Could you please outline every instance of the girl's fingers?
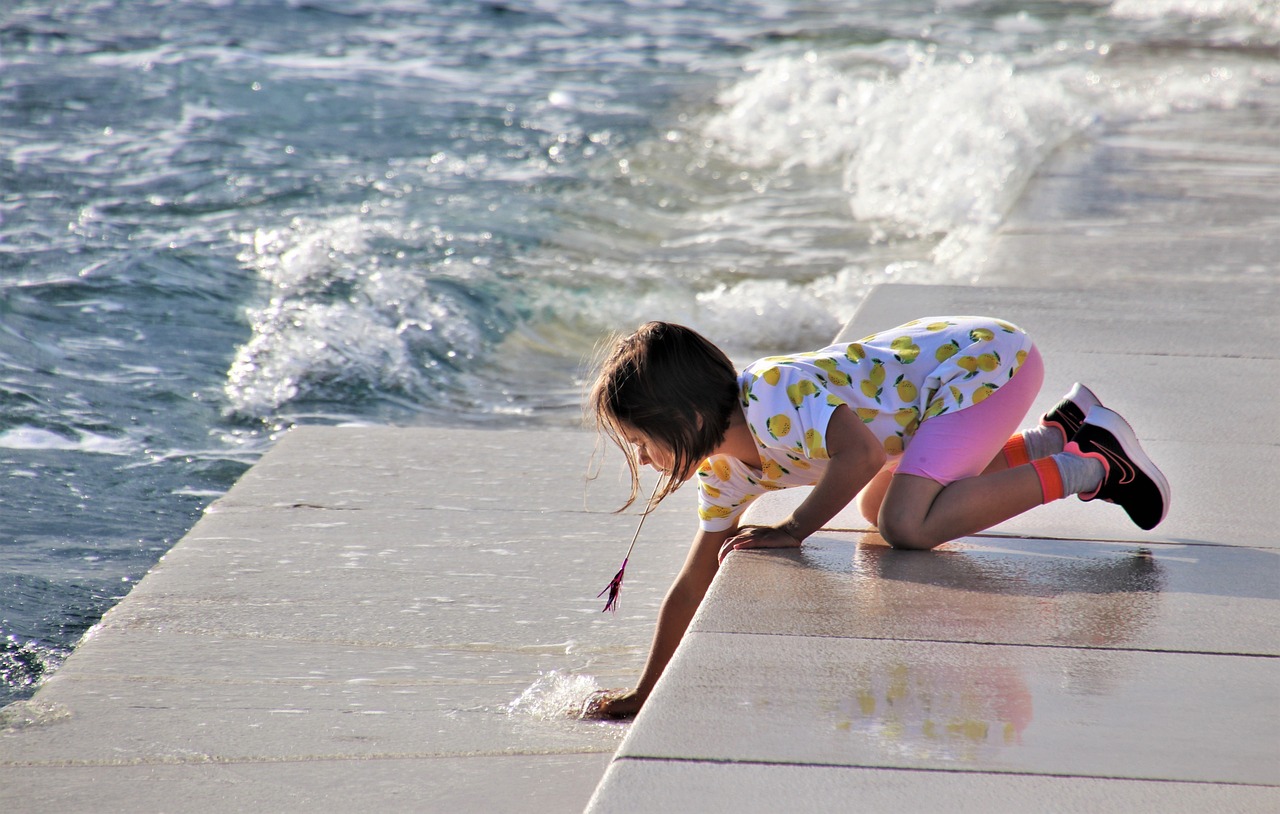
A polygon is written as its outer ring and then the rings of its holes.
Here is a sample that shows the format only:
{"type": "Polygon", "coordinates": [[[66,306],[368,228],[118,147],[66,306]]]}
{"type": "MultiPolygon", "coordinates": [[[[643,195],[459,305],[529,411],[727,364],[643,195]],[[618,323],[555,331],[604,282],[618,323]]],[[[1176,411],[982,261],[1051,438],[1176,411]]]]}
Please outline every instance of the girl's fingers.
{"type": "Polygon", "coordinates": [[[759,548],[772,548],[795,547],[797,544],[795,540],[784,532],[770,527],[752,527],[729,539],[723,544],[719,553],[718,562],[723,563],[724,559],[730,551],[759,548]]]}
{"type": "Polygon", "coordinates": [[[722,563],[729,552],[735,549],[734,539],[730,539],[722,545],[718,554],[718,563],[722,563]]]}
{"type": "Polygon", "coordinates": [[[599,690],[592,694],[584,703],[580,713],[580,718],[591,718],[609,716],[611,707],[627,692],[623,690],[599,690]]]}
{"type": "Polygon", "coordinates": [[[737,550],[759,547],[759,544],[752,542],[751,538],[741,535],[726,541],[721,548],[718,557],[718,562],[722,564],[728,553],[737,550]]]}
{"type": "Polygon", "coordinates": [[[603,690],[597,692],[585,702],[580,712],[580,718],[587,719],[613,719],[630,718],[637,714],[643,702],[636,697],[633,692],[621,690],[603,690]]]}

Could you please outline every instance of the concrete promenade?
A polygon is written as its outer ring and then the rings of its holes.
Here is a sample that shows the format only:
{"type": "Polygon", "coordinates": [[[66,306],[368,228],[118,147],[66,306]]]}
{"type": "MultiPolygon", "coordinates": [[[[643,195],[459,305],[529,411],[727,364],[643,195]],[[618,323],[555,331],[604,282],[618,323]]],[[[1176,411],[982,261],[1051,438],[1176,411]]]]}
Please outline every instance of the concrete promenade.
{"type": "Polygon", "coordinates": [[[621,613],[602,616],[596,595],[616,570],[637,517],[609,513],[622,502],[621,483],[613,476],[582,486],[594,439],[585,432],[306,427],[287,433],[103,619],[33,699],[0,710],[0,812],[546,812],[583,810],[626,726],[529,713],[507,708],[544,675],[590,673],[609,686],[626,686],[636,675],[665,586],[684,555],[690,507],[678,500],[646,520],[647,549],[630,567],[621,613]]]}
{"type": "MultiPolygon", "coordinates": [[[[681,560],[690,530],[688,493],[648,520],[644,553],[630,568],[622,615],[601,618],[596,598],[636,520],[607,513],[621,497],[617,478],[602,478],[586,490],[556,470],[585,466],[593,445],[586,433],[306,427],[285,436],[103,621],[33,700],[5,711],[0,722],[0,811],[699,811],[1275,811],[1280,805],[1280,544],[1272,482],[1280,467],[1280,432],[1269,413],[1280,372],[1273,288],[1253,291],[1120,287],[1089,291],[890,286],[874,291],[845,333],[853,337],[927,313],[986,311],[1022,323],[1034,332],[1049,365],[1040,410],[1079,377],[1130,419],[1174,486],[1174,511],[1155,533],[1139,533],[1118,508],[1068,499],[931,554],[891,551],[854,515],[843,513],[798,552],[733,554],[653,698],[631,726],[512,715],[506,705],[546,671],[591,674],[610,687],[633,682],[662,593],[681,560]],[[1206,416],[1229,417],[1235,433],[1204,435],[1206,416]],[[565,546],[582,550],[565,568],[547,564],[565,546]]],[[[799,495],[789,491],[752,510],[758,522],[781,516],[799,495]]]]}

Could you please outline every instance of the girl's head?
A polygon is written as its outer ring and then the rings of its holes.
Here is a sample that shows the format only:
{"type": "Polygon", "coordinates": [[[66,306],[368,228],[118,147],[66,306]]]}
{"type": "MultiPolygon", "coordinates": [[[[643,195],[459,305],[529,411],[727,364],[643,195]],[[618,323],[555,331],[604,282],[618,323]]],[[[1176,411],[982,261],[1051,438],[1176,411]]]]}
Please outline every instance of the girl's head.
{"type": "Polygon", "coordinates": [[[597,429],[621,447],[631,472],[631,494],[623,508],[631,505],[639,496],[639,466],[650,463],[664,472],[665,481],[656,493],[655,503],[677,489],[722,442],[738,397],[737,373],[728,357],[707,339],[691,329],[671,323],[648,322],[631,335],[617,341],[605,359],[589,395],[588,408],[594,413],[597,429]]]}

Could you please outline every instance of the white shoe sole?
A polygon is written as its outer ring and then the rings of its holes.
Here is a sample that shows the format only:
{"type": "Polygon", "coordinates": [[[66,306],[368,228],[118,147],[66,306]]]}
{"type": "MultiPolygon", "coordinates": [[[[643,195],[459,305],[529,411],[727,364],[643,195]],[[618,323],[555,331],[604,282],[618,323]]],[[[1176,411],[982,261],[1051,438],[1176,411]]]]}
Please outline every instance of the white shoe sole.
{"type": "Polygon", "coordinates": [[[1114,411],[1104,407],[1097,407],[1090,411],[1085,423],[1098,427],[1110,433],[1120,445],[1122,451],[1135,468],[1154,483],[1161,497],[1162,503],[1160,518],[1150,527],[1153,528],[1164,520],[1169,510],[1171,498],[1171,489],[1167,479],[1142,448],[1132,428],[1124,418],[1114,411]]]}

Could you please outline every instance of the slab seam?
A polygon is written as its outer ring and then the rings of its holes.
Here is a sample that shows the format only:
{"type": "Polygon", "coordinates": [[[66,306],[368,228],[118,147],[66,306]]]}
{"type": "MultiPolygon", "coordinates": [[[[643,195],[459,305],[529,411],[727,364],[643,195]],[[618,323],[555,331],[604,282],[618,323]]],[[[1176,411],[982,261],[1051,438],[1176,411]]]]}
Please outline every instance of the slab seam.
{"type": "Polygon", "coordinates": [[[23,762],[0,761],[0,770],[26,768],[125,768],[143,766],[192,766],[273,764],[327,762],[412,760],[444,760],[462,758],[550,757],[603,755],[612,753],[606,749],[523,752],[507,752],[485,751],[450,753],[411,753],[331,754],[276,756],[250,756],[228,757],[205,755],[189,759],[172,756],[144,757],[116,760],[54,760],[23,762]]]}
{"type": "Polygon", "coordinates": [[[696,634],[706,634],[740,636],[779,637],[858,641],[893,641],[915,643],[969,645],[987,647],[1018,647],[1096,652],[1154,653],[1172,655],[1191,655],[1245,658],[1280,659],[1280,654],[1165,649],[1106,646],[1087,646],[1030,642],[1026,643],[905,637],[849,636],[826,634],[716,630],[694,628],[690,631],[696,634]]]}
{"type": "MultiPolygon", "coordinates": [[[[1242,550],[1264,552],[1276,551],[1272,547],[1203,541],[1180,541],[1161,538],[1145,539],[1141,540],[1097,537],[1071,537],[991,532],[977,532],[942,545],[954,543],[962,544],[965,539],[973,539],[1019,541],[1078,542],[1088,544],[1099,543],[1132,547],[1140,549],[1150,546],[1168,546],[1242,550]]],[[[879,534],[879,529],[854,527],[822,527],[811,537],[825,532],[847,534],[879,534]]],[[[957,549],[940,548],[940,552],[957,551],[957,549]]],[[[883,548],[892,548],[887,544],[883,544],[883,548]]]]}
{"type": "Polygon", "coordinates": [[[930,767],[834,763],[815,761],[775,761],[756,759],[703,758],[673,757],[650,755],[618,755],[611,763],[618,764],[624,761],[634,761],[640,763],[668,763],[813,768],[848,769],[862,771],[894,771],[965,775],[992,775],[1039,778],[1044,777],[1064,779],[1095,779],[1113,781],[1146,782],[1269,789],[1280,788],[1277,784],[1153,777],[1131,777],[1093,774],[1078,774],[987,769],[969,769],[930,767]]]}

